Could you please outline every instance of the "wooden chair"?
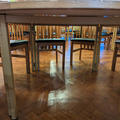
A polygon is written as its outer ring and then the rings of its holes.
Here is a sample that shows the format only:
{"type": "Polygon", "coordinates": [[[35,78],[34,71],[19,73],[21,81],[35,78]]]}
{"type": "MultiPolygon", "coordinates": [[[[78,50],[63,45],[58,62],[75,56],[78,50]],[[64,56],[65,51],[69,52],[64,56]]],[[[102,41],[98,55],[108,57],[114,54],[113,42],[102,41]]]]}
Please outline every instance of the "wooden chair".
{"type": "Polygon", "coordinates": [[[51,39],[40,39],[36,40],[37,52],[36,51],[37,55],[36,54],[37,58],[37,68],[39,71],[39,51],[56,51],[56,63],[58,63],[58,53],[62,54],[63,55],[62,62],[62,68],[64,71],[65,61],[65,40],[63,39],[53,38],[51,39]],[[62,47],[62,51],[58,49],[58,46],[62,47]]]}
{"type": "Polygon", "coordinates": [[[115,47],[113,56],[112,65],[112,71],[116,71],[115,70],[116,65],[117,57],[120,57],[120,54],[117,53],[120,51],[120,40],[116,40],[115,43],[115,47]]]}
{"type": "MultiPolygon", "coordinates": [[[[30,73],[30,65],[29,58],[29,54],[28,41],[26,40],[10,40],[10,50],[13,51],[18,49],[22,49],[20,48],[25,49],[25,55],[20,55],[16,54],[18,55],[14,54],[13,54],[10,56],[15,57],[26,58],[26,69],[27,73],[30,73]]],[[[0,55],[1,57],[1,53],[0,55]]]]}
{"type": "Polygon", "coordinates": [[[81,61],[82,51],[83,50],[93,50],[94,49],[94,45],[95,39],[85,38],[73,38],[71,41],[71,50],[70,63],[72,66],[73,58],[73,53],[79,51],[80,51],[80,55],[79,58],[81,61]],[[74,49],[73,48],[75,44],[81,45],[80,46],[80,48],[74,49]]]}
{"type": "Polygon", "coordinates": [[[60,38],[61,34],[61,26],[36,26],[36,39],[43,38],[41,39],[50,38],[60,38]]]}
{"type": "Polygon", "coordinates": [[[106,32],[102,32],[101,38],[104,38],[104,41],[101,41],[101,43],[104,43],[105,48],[107,51],[110,47],[111,38],[110,34],[109,34],[106,32]]]}

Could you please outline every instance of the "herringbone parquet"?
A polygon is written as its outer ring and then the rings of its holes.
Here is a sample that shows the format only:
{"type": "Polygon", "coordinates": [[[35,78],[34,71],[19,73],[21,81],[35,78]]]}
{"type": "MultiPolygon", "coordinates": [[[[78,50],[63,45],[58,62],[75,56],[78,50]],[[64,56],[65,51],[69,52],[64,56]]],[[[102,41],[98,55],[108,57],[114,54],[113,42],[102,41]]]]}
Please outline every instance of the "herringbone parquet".
{"type": "MultiPolygon", "coordinates": [[[[55,52],[42,52],[40,62],[41,62],[40,67],[40,72],[36,73],[31,73],[30,75],[26,75],[25,67],[25,63],[24,59],[13,58],[13,64],[15,80],[16,91],[17,101],[18,114],[19,120],[120,120],[120,60],[118,59],[117,63],[116,72],[111,72],[112,55],[112,51],[101,50],[101,60],[98,73],[91,73],[92,61],[92,57],[93,53],[90,51],[84,51],[82,55],[82,61],[78,60],[79,53],[74,54],[74,59],[73,68],[70,68],[69,58],[70,56],[70,50],[68,46],[66,48],[66,62],[65,71],[63,74],[61,65],[61,61],[60,59],[58,65],[56,65],[55,58],[55,52]]],[[[2,73],[2,67],[0,67],[0,120],[9,120],[7,113],[7,107],[5,94],[3,78],[2,73]]],[[[15,52],[20,52],[19,50],[15,52]]],[[[61,59],[61,57],[58,58],[61,59]]]]}

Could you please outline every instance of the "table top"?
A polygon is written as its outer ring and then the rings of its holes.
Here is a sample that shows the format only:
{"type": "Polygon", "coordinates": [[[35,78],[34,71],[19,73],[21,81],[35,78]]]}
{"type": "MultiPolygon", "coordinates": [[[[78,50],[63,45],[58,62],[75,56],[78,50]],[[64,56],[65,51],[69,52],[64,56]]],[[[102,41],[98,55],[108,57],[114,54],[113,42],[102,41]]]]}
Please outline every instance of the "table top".
{"type": "Polygon", "coordinates": [[[26,8],[113,8],[117,9],[116,8],[120,9],[120,0],[0,0],[0,4],[4,3],[4,6],[1,5],[0,9],[5,9],[3,8],[7,9],[26,8]]]}
{"type": "Polygon", "coordinates": [[[0,0],[0,14],[10,14],[15,15],[19,14],[24,15],[35,15],[37,16],[41,14],[42,15],[46,16],[50,15],[54,15],[67,16],[65,15],[74,16],[90,16],[107,15],[113,15],[117,16],[120,15],[120,2],[114,2],[116,1],[120,1],[120,0],[0,0]]]}

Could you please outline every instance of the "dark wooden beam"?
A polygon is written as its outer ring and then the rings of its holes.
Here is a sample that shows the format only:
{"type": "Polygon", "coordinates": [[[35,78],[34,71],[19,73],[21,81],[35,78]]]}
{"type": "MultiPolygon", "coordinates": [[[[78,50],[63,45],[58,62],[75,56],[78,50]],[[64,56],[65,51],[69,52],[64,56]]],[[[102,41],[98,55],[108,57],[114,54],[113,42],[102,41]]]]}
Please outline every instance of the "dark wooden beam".
{"type": "Polygon", "coordinates": [[[96,24],[106,25],[113,26],[111,25],[115,26],[116,24],[116,26],[120,25],[120,17],[53,17],[47,16],[48,17],[33,16],[14,16],[10,15],[8,16],[7,14],[6,19],[7,23],[25,24],[29,24],[44,25],[98,25],[96,24]]]}

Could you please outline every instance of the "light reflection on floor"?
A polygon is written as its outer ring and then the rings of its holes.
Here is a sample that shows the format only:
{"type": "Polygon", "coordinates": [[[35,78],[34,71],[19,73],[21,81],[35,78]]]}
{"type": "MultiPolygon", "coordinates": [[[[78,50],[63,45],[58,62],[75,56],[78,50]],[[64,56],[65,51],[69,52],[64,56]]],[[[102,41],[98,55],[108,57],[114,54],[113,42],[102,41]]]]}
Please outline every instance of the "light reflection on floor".
{"type": "Polygon", "coordinates": [[[67,100],[68,96],[67,91],[58,90],[60,91],[55,92],[57,91],[53,91],[49,93],[48,101],[48,105],[52,105],[56,103],[54,102],[58,103],[56,102],[63,103],[67,102],[67,100]]]}
{"type": "MultiPolygon", "coordinates": [[[[103,57],[104,51],[105,50],[104,43],[101,43],[100,46],[100,59],[103,57]]],[[[103,41],[104,41],[104,39],[100,40],[103,41]]]]}

